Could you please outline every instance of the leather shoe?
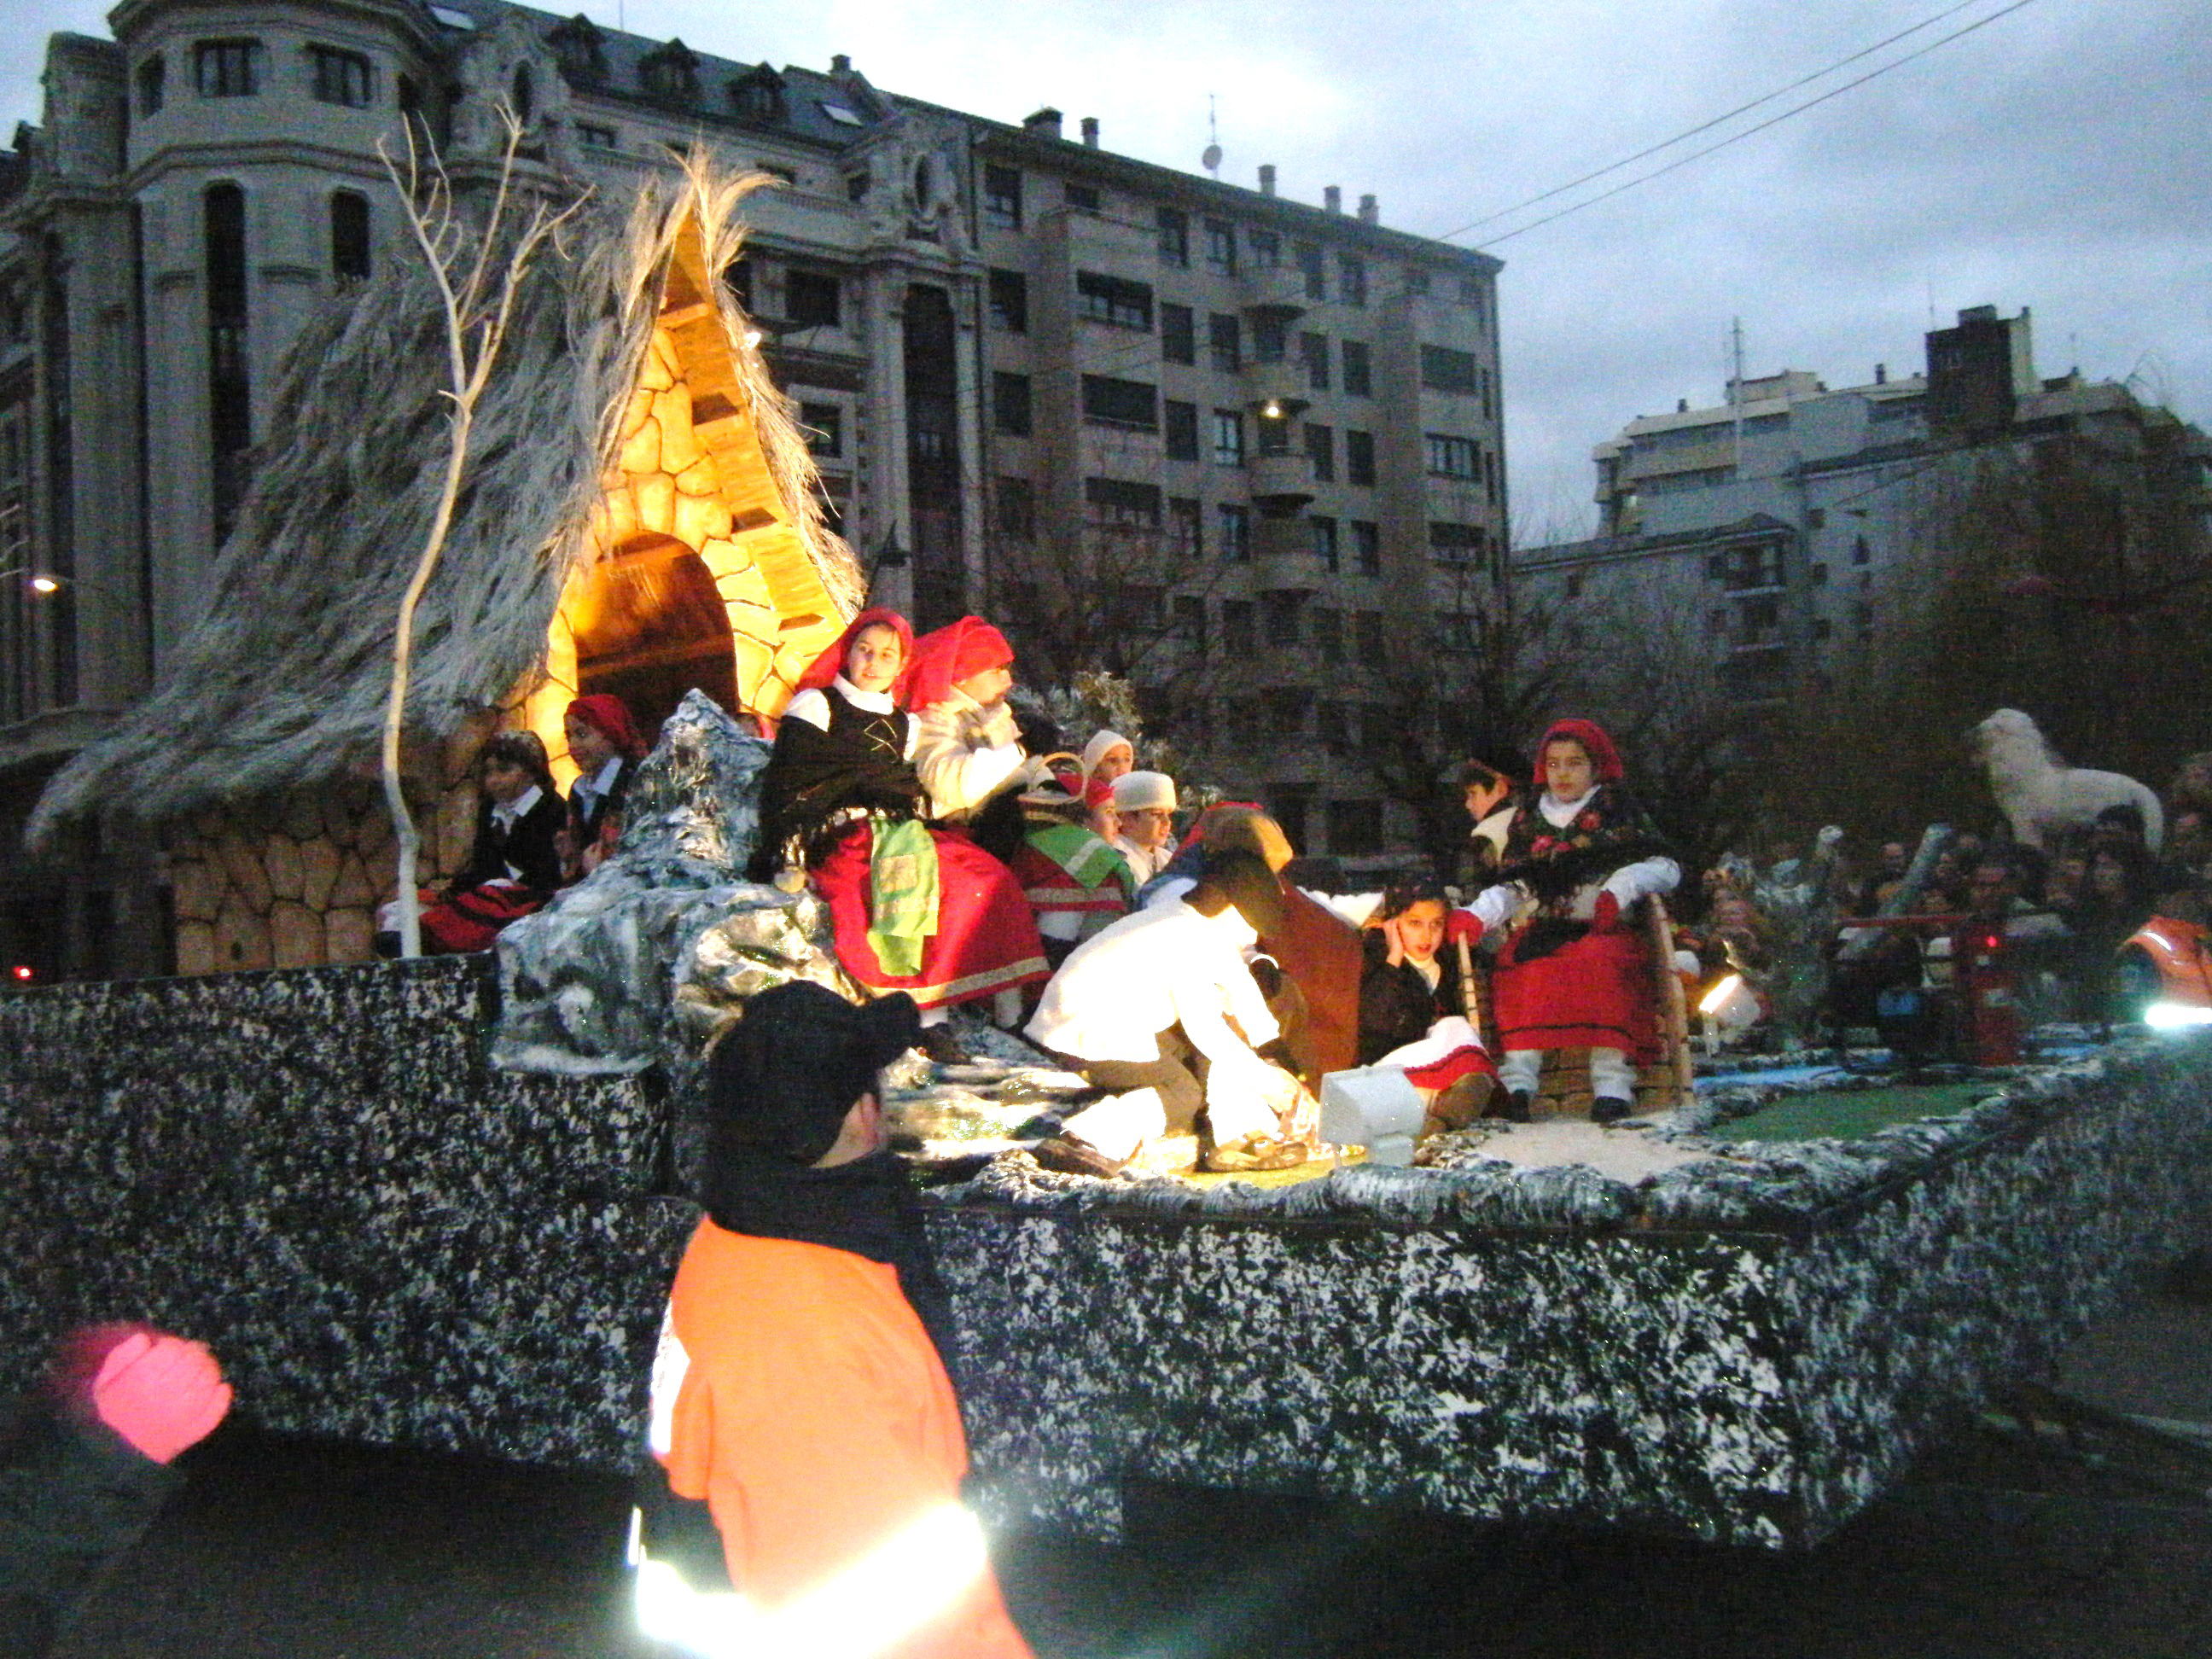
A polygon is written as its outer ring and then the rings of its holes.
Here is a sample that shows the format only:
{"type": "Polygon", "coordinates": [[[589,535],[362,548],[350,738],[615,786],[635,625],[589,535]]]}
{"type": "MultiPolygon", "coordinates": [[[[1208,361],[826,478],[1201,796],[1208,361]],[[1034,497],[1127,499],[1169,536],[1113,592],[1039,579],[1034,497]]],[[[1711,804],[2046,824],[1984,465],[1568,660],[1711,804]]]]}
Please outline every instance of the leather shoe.
{"type": "Polygon", "coordinates": [[[1498,1104],[1494,1105],[1490,1115],[1498,1116],[1509,1122],[1526,1124],[1532,1121],[1533,1094],[1525,1091],[1514,1091],[1502,1093],[1498,1104]]]}
{"type": "Polygon", "coordinates": [[[1633,1109],[1632,1103],[1615,1097],[1598,1097],[1593,1099],[1590,1112],[1590,1121],[1601,1126],[1616,1123],[1631,1115],[1633,1109]]]}
{"type": "Polygon", "coordinates": [[[1040,1141],[1030,1149],[1032,1158],[1042,1168],[1060,1173],[1106,1179],[1117,1174],[1124,1168],[1123,1163],[1110,1158],[1085,1142],[1072,1136],[1058,1135],[1040,1141]]]}

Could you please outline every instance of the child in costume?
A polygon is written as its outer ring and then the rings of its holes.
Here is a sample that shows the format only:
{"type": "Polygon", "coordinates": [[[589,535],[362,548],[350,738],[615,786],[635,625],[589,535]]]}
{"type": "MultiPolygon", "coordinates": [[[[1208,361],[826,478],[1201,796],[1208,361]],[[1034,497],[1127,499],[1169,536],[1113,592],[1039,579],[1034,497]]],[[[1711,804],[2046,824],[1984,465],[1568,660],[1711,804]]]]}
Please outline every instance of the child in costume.
{"type": "Polygon", "coordinates": [[[564,714],[564,735],[570,757],[580,770],[568,794],[563,854],[566,877],[571,883],[590,874],[614,849],[620,835],[623,801],[647,747],[638,732],[626,703],[611,694],[597,694],[572,700],[564,714]]]}
{"type": "MultiPolygon", "coordinates": [[[[543,743],[532,732],[507,731],[489,738],[478,758],[482,797],[471,854],[442,895],[423,890],[418,922],[425,954],[467,952],[489,949],[503,927],[543,907],[562,884],[562,840],[568,811],[551,775],[543,743]]],[[[397,956],[400,945],[396,901],[383,907],[374,945],[380,955],[397,956]]]]}
{"type": "Polygon", "coordinates": [[[854,978],[875,991],[905,990],[923,1011],[925,1047],[936,1059],[956,1059],[956,1047],[938,1030],[951,1005],[1014,993],[1007,1020],[1018,1016],[1018,988],[1049,975],[1022,889],[1003,865],[963,836],[933,830],[921,820],[926,794],[913,763],[918,733],[901,703],[914,644],[910,627],[896,611],[865,611],[808,670],[781,720],[763,785],[762,831],[752,873],[766,880],[786,864],[803,867],[830,908],[838,959],[854,978]]]}
{"type": "Polygon", "coordinates": [[[1383,894],[1376,921],[1364,933],[1364,962],[1359,990],[1358,1063],[1363,1066],[1389,1065],[1401,1067],[1430,1100],[1430,1130],[1463,1127],[1472,1121],[1496,1071],[1468,1018],[1455,952],[1444,952],[1449,902],[1440,885],[1426,880],[1401,884],[1383,894]]]}
{"type": "Polygon", "coordinates": [[[1029,755],[1007,695],[1013,684],[1014,652],[1000,630],[979,617],[968,616],[917,641],[908,701],[915,724],[914,764],[927,794],[930,818],[942,825],[968,830],[988,849],[1011,860],[1022,837],[1019,791],[1049,777],[1042,760],[1029,755]]]}
{"type": "Polygon", "coordinates": [[[1632,1111],[1637,1060],[1656,1057],[1659,1034],[1651,969],[1641,940],[1624,924],[1623,913],[1647,896],[1672,891],[1680,880],[1680,868],[1624,785],[1625,769],[1609,737],[1591,721],[1572,719],[1554,722],[1539,744],[1534,781],[1540,793],[1510,824],[1498,881],[1450,918],[1447,936],[1473,941],[1511,925],[1498,954],[1492,989],[1509,1118],[1527,1121],[1547,1049],[1588,1047],[1595,1122],[1615,1122],[1632,1111]]]}

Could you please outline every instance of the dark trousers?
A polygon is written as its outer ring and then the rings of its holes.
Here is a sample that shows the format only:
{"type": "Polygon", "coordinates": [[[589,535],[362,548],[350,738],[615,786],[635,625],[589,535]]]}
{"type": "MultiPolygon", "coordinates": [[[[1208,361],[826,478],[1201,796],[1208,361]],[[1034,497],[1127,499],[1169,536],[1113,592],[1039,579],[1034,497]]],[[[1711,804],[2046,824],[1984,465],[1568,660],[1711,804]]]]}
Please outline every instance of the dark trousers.
{"type": "Polygon", "coordinates": [[[1097,1086],[1117,1094],[1149,1087],[1159,1091],[1170,1133],[1192,1133],[1204,1109],[1208,1060],[1188,1039],[1179,1024],[1158,1034],[1157,1040],[1161,1058],[1152,1061],[1085,1060],[1066,1055],[1056,1056],[1062,1064],[1097,1086]]]}

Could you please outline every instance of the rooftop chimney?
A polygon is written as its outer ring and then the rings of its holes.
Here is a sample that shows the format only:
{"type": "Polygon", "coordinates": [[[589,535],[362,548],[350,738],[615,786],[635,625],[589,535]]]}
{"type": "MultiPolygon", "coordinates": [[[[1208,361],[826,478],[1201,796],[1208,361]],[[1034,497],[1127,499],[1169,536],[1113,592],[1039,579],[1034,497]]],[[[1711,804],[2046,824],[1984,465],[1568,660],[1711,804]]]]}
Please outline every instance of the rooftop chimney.
{"type": "Polygon", "coordinates": [[[1062,112],[1048,106],[1038,110],[1025,118],[1022,125],[1025,131],[1036,137],[1055,139],[1061,137],[1062,112]]]}
{"type": "Polygon", "coordinates": [[[1095,149],[1099,148],[1099,120],[1094,117],[1086,117],[1082,118],[1080,125],[1083,143],[1085,146],[1095,149]]]}
{"type": "Polygon", "coordinates": [[[1273,197],[1276,193],[1276,167],[1274,164],[1261,164],[1258,168],[1259,191],[1264,197],[1273,197]]]}
{"type": "Polygon", "coordinates": [[[1370,193],[1360,196],[1357,216],[1362,222],[1372,225],[1379,222],[1379,208],[1377,196],[1370,193]]]}
{"type": "Polygon", "coordinates": [[[1885,363],[1876,363],[1875,370],[1874,381],[1877,386],[1887,384],[1887,368],[1885,363]]]}
{"type": "Polygon", "coordinates": [[[1340,185],[1331,185],[1324,187],[1324,207],[1326,211],[1334,214],[1341,214],[1342,194],[1340,185]]]}
{"type": "Polygon", "coordinates": [[[841,53],[834,55],[831,61],[831,73],[840,75],[851,73],[851,61],[848,55],[841,53]]]}

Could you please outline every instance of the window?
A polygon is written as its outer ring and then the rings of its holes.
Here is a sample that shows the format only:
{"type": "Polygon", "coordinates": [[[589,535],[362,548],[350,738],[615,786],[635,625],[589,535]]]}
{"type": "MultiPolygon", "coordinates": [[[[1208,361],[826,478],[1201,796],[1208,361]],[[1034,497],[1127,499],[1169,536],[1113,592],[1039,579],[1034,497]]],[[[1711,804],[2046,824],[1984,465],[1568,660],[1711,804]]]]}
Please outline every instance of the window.
{"type": "Polygon", "coordinates": [[[1327,808],[1328,847],[1331,854],[1341,857],[1365,857],[1377,855],[1382,850],[1382,803],[1375,799],[1330,800],[1327,808]]]}
{"type": "Polygon", "coordinates": [[[1081,377],[1082,410],[1086,420],[1149,431],[1158,428],[1157,389],[1149,384],[1089,374],[1081,377]]]}
{"type": "Polygon", "coordinates": [[[1033,489],[1028,478],[1002,476],[997,479],[994,498],[995,526],[1001,536],[1012,541],[1025,543],[1035,538],[1035,504],[1033,489]]]}
{"type": "Polygon", "coordinates": [[[722,275],[723,283],[743,311],[749,316],[753,313],[752,272],[749,258],[740,258],[725,267],[722,275]]]}
{"type": "Polygon", "coordinates": [[[794,328],[839,327],[842,316],[842,285],[837,278],[823,273],[794,269],[786,273],[786,320],[794,328]]]}
{"type": "Polygon", "coordinates": [[[1095,477],[1085,479],[1085,492],[1087,520],[1093,526],[1107,529],[1157,531],[1162,524],[1162,495],[1156,485],[1095,477]]]}
{"type": "Polygon", "coordinates": [[[1323,391],[1329,390],[1331,383],[1328,343],[1327,335],[1308,331],[1300,335],[1300,356],[1305,370],[1310,389],[1323,391]]]}
{"type": "Polygon", "coordinates": [[[1325,662],[1338,662],[1342,660],[1344,653],[1343,612],[1334,607],[1316,607],[1310,612],[1310,632],[1312,642],[1317,653],[1325,662]]]}
{"type": "MultiPolygon", "coordinates": [[[[734,112],[739,119],[756,125],[780,124],[786,117],[786,96],[781,77],[770,70],[760,67],[728,82],[726,89],[734,112]]],[[[846,119],[839,125],[862,125],[851,110],[843,110],[846,119]]],[[[825,113],[841,106],[821,104],[825,113]]]]}
{"type": "Polygon", "coordinates": [[[808,403],[800,406],[800,424],[806,438],[809,453],[818,458],[838,458],[843,455],[842,434],[843,412],[842,406],[834,404],[808,403]]]}
{"type": "Polygon", "coordinates": [[[1342,386],[1347,395],[1372,396],[1370,348],[1365,343],[1346,340],[1341,343],[1342,386]]]}
{"type": "Polygon", "coordinates": [[[1201,655],[1206,649],[1206,616],[1204,599],[1194,596],[1176,596],[1172,602],[1172,618],[1170,630],[1171,638],[1201,655]]]}
{"type": "Polygon", "coordinates": [[[988,163],[983,169],[983,208],[988,223],[1018,230],[1023,228],[1023,177],[1018,167],[988,163]]]}
{"type": "Polygon", "coordinates": [[[1213,411],[1213,462],[1224,466],[1242,466],[1245,458],[1243,417],[1240,410],[1217,409],[1213,411]]]}
{"type": "Polygon", "coordinates": [[[1291,422],[1279,413],[1271,416],[1263,412],[1256,422],[1257,451],[1262,456],[1282,456],[1289,454],[1291,449],[1291,422]]]}
{"type": "Polygon", "coordinates": [[[993,268],[988,274],[988,305],[992,325],[1002,331],[1018,334],[1027,333],[1026,277],[1022,272],[993,268]]]}
{"type": "Polygon", "coordinates": [[[1780,586],[1783,581],[1782,550],[1778,544],[1742,546],[1710,556],[1709,574],[1721,580],[1727,590],[1735,592],[1780,586]]]}
{"type": "Polygon", "coordinates": [[[1257,269],[1272,270],[1279,266],[1281,255],[1280,239],[1273,230],[1255,230],[1249,232],[1249,241],[1252,264],[1257,269]]]}
{"type": "MultiPolygon", "coordinates": [[[[1249,511],[1243,504],[1222,503],[1217,506],[1217,536],[1224,562],[1238,563],[1249,562],[1250,556],[1249,511]]],[[[1224,629],[1227,625],[1226,609],[1224,605],[1224,629]]]]}
{"type": "Polygon", "coordinates": [[[1355,486],[1373,487],[1376,480],[1374,435],[1370,432],[1348,428],[1345,443],[1346,481],[1355,486]]]}
{"type": "Polygon", "coordinates": [[[642,57],[637,64],[641,88],[649,95],[667,102],[695,103],[699,96],[696,55],[678,40],[672,40],[642,57]]]}
{"type": "Polygon", "coordinates": [[[1431,279],[1430,271],[1419,267],[1407,267],[1405,277],[1406,291],[1411,295],[1423,297],[1431,292],[1431,279]]]}
{"type": "Polygon", "coordinates": [[[359,191],[343,190],[332,192],[329,204],[331,274],[341,283],[363,281],[371,275],[370,206],[367,197],[359,191]]]}
{"type": "Polygon", "coordinates": [[[137,111],[142,117],[157,113],[163,107],[165,96],[166,59],[157,53],[141,63],[137,70],[137,111]]]}
{"type": "Polygon", "coordinates": [[[1150,331],[1152,326],[1152,291],[1149,285],[1092,272],[1079,271],[1077,279],[1079,314],[1110,325],[1150,331]]]}
{"type": "Polygon", "coordinates": [[[264,52],[260,42],[250,39],[200,41],[195,45],[195,73],[198,93],[203,98],[244,97],[258,94],[264,52]]]}
{"type": "Polygon", "coordinates": [[[1158,255],[1162,264],[1176,268],[1187,268],[1189,263],[1189,227],[1188,216],[1180,210],[1164,207],[1156,210],[1158,255]]]}
{"type": "Polygon", "coordinates": [[[1107,617],[1110,625],[1118,631],[1157,635],[1164,628],[1164,590],[1157,586],[1121,583],[1108,584],[1105,593],[1107,617]]]}
{"type": "Polygon", "coordinates": [[[1364,307],[1367,301],[1367,287],[1366,269],[1362,260],[1352,255],[1340,255],[1339,262],[1339,299],[1347,306],[1364,307]]]}
{"type": "Polygon", "coordinates": [[[1334,428],[1329,426],[1309,423],[1304,429],[1305,450],[1312,467],[1314,478],[1320,483],[1333,483],[1335,478],[1335,453],[1334,428]]]}
{"type": "Polygon", "coordinates": [[[1867,566],[1870,562],[1870,550],[1866,538],[1863,536],[1858,536],[1854,538],[1851,561],[1854,566],[1867,566]]]}
{"type": "Polygon", "coordinates": [[[1200,502],[1193,498],[1171,498],[1168,502],[1167,528],[1170,551],[1194,561],[1202,554],[1202,510],[1200,502]]]}
{"type": "Polygon", "coordinates": [[[1316,301],[1327,299],[1324,256],[1322,249],[1316,245],[1301,243],[1295,246],[1295,258],[1304,278],[1305,297],[1316,301]]]}
{"type": "Polygon", "coordinates": [[[368,107],[371,101],[371,65],[362,54],[319,46],[310,46],[313,95],[317,101],[356,108],[368,107]]]}
{"type": "Polygon", "coordinates": [[[1420,349],[1421,384],[1428,389],[1455,394],[1474,394],[1480,388],[1474,355],[1439,346],[1424,344],[1420,349]]]}
{"type": "Polygon", "coordinates": [[[1825,586],[1829,580],[1829,568],[1826,562],[1815,562],[1809,567],[1808,578],[1811,585],[1814,586],[1825,586]]]}
{"type": "Polygon", "coordinates": [[[1483,527],[1462,523],[1431,521],[1428,526],[1429,545],[1437,562],[1449,566],[1464,566],[1479,562],[1486,538],[1483,527]]]}
{"type": "Polygon", "coordinates": [[[1322,700],[1315,704],[1315,735],[1324,749],[1333,753],[1346,753],[1352,747],[1349,707],[1344,703],[1322,700]]]}
{"type": "Polygon", "coordinates": [[[1376,576],[1382,574],[1378,526],[1374,522],[1352,520],[1350,525],[1356,569],[1361,575],[1376,576]]]}
{"type": "Polygon", "coordinates": [[[1288,688],[1276,688],[1262,694],[1261,704],[1267,729],[1273,733],[1288,737],[1302,735],[1306,728],[1310,701],[1308,695],[1302,690],[1288,688]]]}
{"type": "Polygon", "coordinates": [[[1278,316],[1263,314],[1254,318],[1252,325],[1252,354],[1254,362],[1265,364],[1280,363],[1287,352],[1288,332],[1285,322],[1278,316]]]}
{"type": "Polygon", "coordinates": [[[1186,306],[1163,302],[1159,308],[1160,328],[1163,357],[1168,362],[1193,365],[1195,362],[1194,321],[1193,310],[1186,306]]]}
{"type": "Polygon", "coordinates": [[[824,100],[817,100],[817,106],[824,116],[836,125],[852,127],[860,127],[866,125],[865,118],[848,106],[824,100]]]}
{"type": "Polygon", "coordinates": [[[1480,457],[1474,440],[1455,435],[1431,433],[1425,434],[1427,468],[1430,476],[1474,481],[1480,477],[1480,457]]]}
{"type": "MultiPolygon", "coordinates": [[[[556,53],[565,78],[584,87],[596,86],[606,78],[607,68],[602,32],[580,14],[553,27],[547,37],[556,53]]],[[[402,108],[409,106],[403,84],[402,108]]]]}
{"type": "MultiPolygon", "coordinates": [[[[1276,590],[1264,593],[1261,598],[1266,641],[1270,645],[1294,647],[1300,643],[1304,594],[1296,590],[1276,590]]],[[[1295,690],[1290,694],[1296,701],[1294,707],[1302,711],[1309,693],[1295,690]]]]}
{"type": "Polygon", "coordinates": [[[1029,375],[998,370],[994,375],[993,407],[995,429],[1000,434],[1026,437],[1031,434],[1031,387],[1029,375]]]}
{"type": "Polygon", "coordinates": [[[1309,520],[1311,550],[1326,571],[1334,573],[1339,568],[1339,526],[1334,517],[1316,516],[1309,520]]]}
{"type": "Polygon", "coordinates": [[[1249,600],[1224,600],[1221,607],[1221,638],[1224,651],[1234,656],[1249,656],[1256,647],[1254,607],[1249,600]]]}
{"type": "Polygon", "coordinates": [[[1218,372],[1238,373],[1242,368],[1241,321],[1236,315],[1214,313],[1209,319],[1209,340],[1212,367],[1218,372]]]}
{"type": "Polygon", "coordinates": [[[1384,614],[1377,611],[1362,611],[1356,613],[1354,618],[1354,641],[1359,655],[1371,664],[1381,664],[1384,656],[1385,635],[1384,614]]]}
{"type": "Polygon", "coordinates": [[[586,147],[610,150],[616,149],[617,144],[617,135],[616,130],[601,125],[579,122],[574,128],[578,142],[586,147]]]}
{"type": "Polygon", "coordinates": [[[1063,185],[1063,200],[1069,208],[1084,212],[1095,214],[1101,211],[1102,206],[1100,193],[1095,186],[1069,180],[1063,185]]]}
{"type": "Polygon", "coordinates": [[[1165,400],[1163,410],[1163,429],[1166,458],[1170,460],[1196,461],[1200,459],[1197,409],[1193,404],[1174,400],[1165,400]]]}
{"type": "Polygon", "coordinates": [[[1237,270],[1237,240],[1235,227],[1223,221],[1209,219],[1204,222],[1207,264],[1212,270],[1223,276],[1234,276],[1237,270]]]}
{"type": "Polygon", "coordinates": [[[872,175],[866,172],[858,172],[848,176],[845,180],[846,191],[849,201],[859,203],[866,200],[872,186],[872,175]]]}

